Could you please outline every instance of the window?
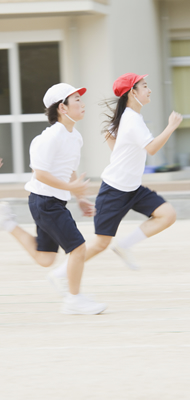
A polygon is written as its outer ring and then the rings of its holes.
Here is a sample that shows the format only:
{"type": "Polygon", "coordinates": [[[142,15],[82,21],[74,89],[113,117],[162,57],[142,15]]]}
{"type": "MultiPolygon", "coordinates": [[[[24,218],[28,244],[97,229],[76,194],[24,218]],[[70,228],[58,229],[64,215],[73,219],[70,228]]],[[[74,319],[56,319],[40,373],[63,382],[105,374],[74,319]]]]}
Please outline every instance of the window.
{"type": "Polygon", "coordinates": [[[12,147],[11,128],[11,124],[7,124],[9,123],[5,124],[0,124],[0,157],[4,158],[3,159],[3,165],[1,168],[0,172],[3,173],[13,173],[13,160],[12,147]]]}
{"type": "Polygon", "coordinates": [[[9,86],[8,67],[8,50],[6,49],[0,49],[0,115],[9,114],[10,114],[10,93],[9,86]]]}
{"type": "Polygon", "coordinates": [[[60,82],[59,65],[59,48],[58,43],[24,43],[19,45],[19,61],[20,65],[21,85],[21,94],[22,114],[43,113],[44,109],[42,101],[44,95],[47,89],[54,84],[60,82]]]}
{"type": "Polygon", "coordinates": [[[60,82],[60,39],[55,40],[55,35],[59,36],[55,30],[56,34],[52,35],[47,31],[49,35],[43,32],[43,40],[40,41],[40,34],[30,33],[36,40],[28,39],[28,35],[20,34],[21,40],[14,41],[14,37],[12,43],[5,44],[1,43],[1,33],[0,36],[0,157],[3,158],[3,165],[0,170],[0,182],[17,181],[24,181],[29,178],[24,174],[31,172],[29,165],[29,147],[33,138],[49,125],[46,117],[44,113],[43,97],[47,89],[52,85],[60,82]],[[27,41],[23,43],[24,37],[27,37],[27,41]],[[44,40],[44,36],[47,36],[47,40],[44,40]]]}
{"type": "Polygon", "coordinates": [[[174,104],[174,108],[184,116],[184,120],[180,126],[180,128],[190,128],[190,109],[189,105],[190,77],[190,40],[178,41],[171,41],[171,51],[172,59],[171,57],[172,71],[173,90],[174,104]]]}
{"type": "Polygon", "coordinates": [[[190,103],[189,99],[190,85],[190,40],[175,40],[171,42],[171,56],[172,54],[171,63],[172,67],[173,99],[173,103],[174,109],[182,114],[184,119],[183,120],[176,132],[176,148],[178,157],[178,161],[183,167],[190,166],[190,103]]]}

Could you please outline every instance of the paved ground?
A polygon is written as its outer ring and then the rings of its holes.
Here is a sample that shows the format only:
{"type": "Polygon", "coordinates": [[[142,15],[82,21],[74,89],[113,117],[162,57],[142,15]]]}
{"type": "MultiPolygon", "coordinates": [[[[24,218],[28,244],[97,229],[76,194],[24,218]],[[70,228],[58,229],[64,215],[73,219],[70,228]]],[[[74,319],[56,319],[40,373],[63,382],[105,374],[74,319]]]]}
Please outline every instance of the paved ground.
{"type": "MultiPolygon", "coordinates": [[[[33,261],[9,234],[0,231],[0,250],[1,254],[0,265],[0,367],[1,371],[0,400],[153,400],[189,400],[190,396],[190,312],[190,220],[179,220],[173,227],[137,246],[134,252],[141,268],[138,272],[128,270],[110,249],[87,263],[83,280],[82,291],[86,293],[94,293],[98,300],[106,302],[108,307],[104,314],[97,316],[65,316],[59,313],[62,299],[55,294],[46,280],[47,270],[37,266],[33,261]]],[[[138,221],[128,221],[122,223],[117,236],[129,233],[138,225],[138,221]]],[[[79,227],[89,242],[93,235],[93,223],[79,223],[79,227]]],[[[64,252],[59,252],[57,264],[64,259],[64,252]]],[[[34,232],[34,225],[25,225],[27,231],[34,232]]]]}

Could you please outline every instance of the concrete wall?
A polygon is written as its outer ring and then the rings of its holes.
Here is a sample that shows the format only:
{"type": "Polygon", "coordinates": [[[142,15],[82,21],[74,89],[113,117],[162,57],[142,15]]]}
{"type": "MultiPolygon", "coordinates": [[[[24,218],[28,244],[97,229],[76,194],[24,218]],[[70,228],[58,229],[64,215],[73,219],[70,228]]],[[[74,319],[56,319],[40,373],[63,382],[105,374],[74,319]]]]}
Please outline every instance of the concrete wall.
{"type": "Polygon", "coordinates": [[[109,35],[109,17],[96,17],[90,16],[88,17],[81,17],[78,19],[79,37],[79,46],[80,52],[79,56],[80,62],[80,80],[88,89],[85,96],[86,110],[86,115],[84,121],[80,122],[81,130],[84,134],[84,145],[82,153],[82,157],[81,170],[86,171],[88,176],[95,177],[93,178],[99,177],[103,169],[107,164],[109,162],[110,152],[102,134],[101,134],[103,115],[101,115],[103,108],[98,104],[103,100],[113,94],[111,90],[113,79],[111,60],[111,45],[109,35]]]}

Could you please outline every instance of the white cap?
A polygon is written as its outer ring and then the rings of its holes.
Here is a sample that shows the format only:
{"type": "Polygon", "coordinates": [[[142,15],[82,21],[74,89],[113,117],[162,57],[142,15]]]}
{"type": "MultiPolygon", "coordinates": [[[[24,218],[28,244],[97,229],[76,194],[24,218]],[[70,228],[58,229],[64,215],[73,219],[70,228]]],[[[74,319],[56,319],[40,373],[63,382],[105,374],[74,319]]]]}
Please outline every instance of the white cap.
{"type": "Polygon", "coordinates": [[[68,84],[64,83],[60,83],[55,85],[54,85],[48,89],[43,98],[43,101],[46,108],[49,108],[52,104],[56,103],[61,100],[64,102],[67,97],[77,92],[82,96],[86,91],[88,89],[84,88],[75,88],[72,86],[68,84]]]}

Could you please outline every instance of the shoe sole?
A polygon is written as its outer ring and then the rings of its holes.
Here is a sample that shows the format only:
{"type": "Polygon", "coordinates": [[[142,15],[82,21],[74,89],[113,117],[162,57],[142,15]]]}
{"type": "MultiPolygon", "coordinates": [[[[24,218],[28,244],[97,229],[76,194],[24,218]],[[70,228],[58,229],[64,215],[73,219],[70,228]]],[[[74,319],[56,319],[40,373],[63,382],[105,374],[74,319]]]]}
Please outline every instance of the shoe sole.
{"type": "Polygon", "coordinates": [[[78,312],[74,310],[62,309],[61,312],[62,314],[69,315],[97,315],[102,313],[106,308],[107,307],[103,307],[99,310],[97,310],[93,312],[92,311],[86,312],[78,311],[78,312]]]}

